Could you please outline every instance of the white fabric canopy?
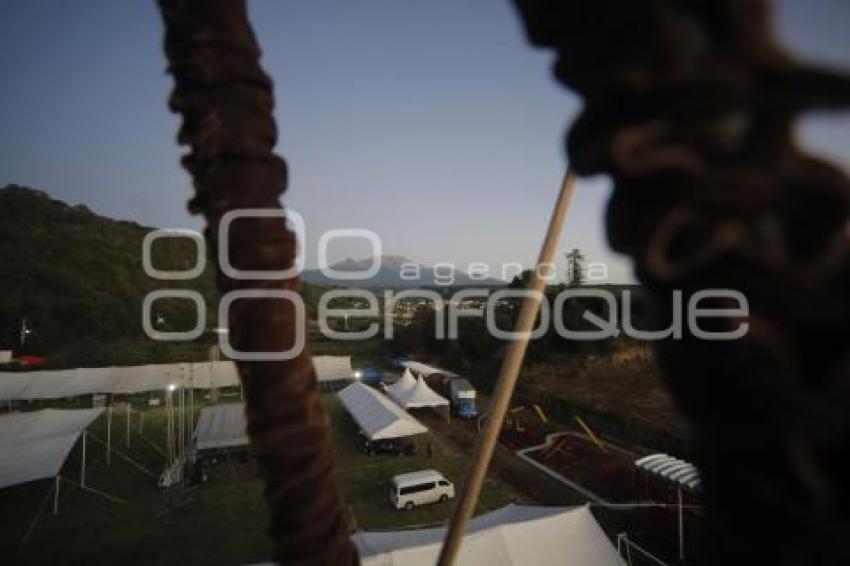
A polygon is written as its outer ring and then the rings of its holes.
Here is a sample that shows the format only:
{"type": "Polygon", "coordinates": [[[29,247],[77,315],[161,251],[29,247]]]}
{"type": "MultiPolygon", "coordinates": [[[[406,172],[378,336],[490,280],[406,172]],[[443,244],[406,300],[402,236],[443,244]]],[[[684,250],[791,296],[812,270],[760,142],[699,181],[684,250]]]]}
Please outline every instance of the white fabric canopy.
{"type": "Polygon", "coordinates": [[[342,403],[369,439],[374,440],[414,435],[427,432],[427,428],[384,395],[365,384],[356,382],[339,391],[338,395],[342,403]]]}
{"type": "Polygon", "coordinates": [[[700,492],[702,488],[700,473],[698,469],[692,464],[663,453],[657,453],[642,458],[635,461],[635,466],[645,471],[663,478],[669,481],[680,485],[693,492],[700,492]]]}
{"type": "MultiPolygon", "coordinates": [[[[510,505],[471,520],[456,560],[458,564],[477,566],[500,566],[504,565],[547,566],[554,564],[566,566],[625,566],[624,562],[587,507],[538,507],[510,505]]],[[[383,532],[358,532],[352,538],[358,548],[363,566],[388,566],[392,565],[427,566],[435,564],[447,529],[440,528],[383,532]]]]}
{"type": "Polygon", "coordinates": [[[82,432],[86,428],[103,412],[103,407],[93,409],[69,410],[46,409],[33,412],[0,415],[0,488],[58,475],[62,465],[82,432]]]}
{"type": "Polygon", "coordinates": [[[405,369],[401,377],[394,383],[386,387],[388,393],[395,398],[397,398],[415,388],[417,382],[415,377],[412,374],[409,369],[405,369]]]}
{"type": "Polygon", "coordinates": [[[421,375],[416,381],[413,387],[396,391],[390,387],[388,390],[389,395],[400,405],[405,409],[429,407],[448,406],[450,401],[435,392],[428,386],[421,375]]]}
{"type": "MultiPolygon", "coordinates": [[[[0,372],[0,400],[56,399],[98,393],[129,394],[166,389],[171,384],[189,388],[204,389],[238,386],[239,380],[235,364],[231,361],[180,363],[120,367],[86,368],[24,372],[0,372]]],[[[351,377],[350,356],[322,356],[314,358],[318,380],[340,379],[342,375],[351,377]]]]}
{"type": "Polygon", "coordinates": [[[351,356],[314,356],[312,360],[316,373],[318,381],[322,382],[353,379],[353,370],[351,364],[351,356]]]}
{"type": "Polygon", "coordinates": [[[401,365],[407,369],[414,371],[417,375],[425,377],[434,374],[441,374],[447,377],[459,377],[458,375],[450,371],[439,368],[418,362],[409,360],[401,361],[401,365]]]}
{"type": "Polygon", "coordinates": [[[240,402],[208,406],[201,410],[194,434],[196,448],[200,450],[248,445],[249,441],[246,431],[245,404],[240,402]]]}

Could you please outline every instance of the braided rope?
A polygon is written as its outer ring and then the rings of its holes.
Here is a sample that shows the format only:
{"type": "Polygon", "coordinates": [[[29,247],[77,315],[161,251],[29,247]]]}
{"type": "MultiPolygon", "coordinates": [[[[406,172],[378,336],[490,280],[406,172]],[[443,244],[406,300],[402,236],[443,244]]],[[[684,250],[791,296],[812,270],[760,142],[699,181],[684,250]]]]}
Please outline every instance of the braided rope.
{"type": "MultiPolygon", "coordinates": [[[[286,186],[286,163],[272,152],[277,136],[272,114],[273,98],[271,81],[259,65],[259,49],[249,24],[242,0],[159,0],[165,27],[165,49],[175,84],[169,105],[184,118],[178,140],[192,149],[181,161],[194,180],[195,196],[190,203],[190,211],[203,214],[208,224],[206,236],[214,251],[220,245],[228,245],[232,265],[239,270],[280,270],[292,267],[297,242],[281,218],[243,218],[231,225],[229,242],[217,242],[217,227],[224,213],[247,208],[281,209],[279,198],[286,186]]],[[[309,351],[306,347],[296,358],[287,361],[237,362],[246,397],[247,428],[265,483],[265,495],[270,513],[269,535],[276,544],[275,560],[285,564],[356,564],[357,554],[350,540],[333,473],[333,451],[327,419],[322,407],[309,351]]],[[[245,299],[233,303],[230,315],[231,342],[240,351],[288,351],[295,342],[295,334],[306,329],[296,327],[295,309],[290,301],[245,299]]],[[[257,289],[299,290],[298,278],[275,281],[233,280],[218,272],[220,290],[257,289]]]]}

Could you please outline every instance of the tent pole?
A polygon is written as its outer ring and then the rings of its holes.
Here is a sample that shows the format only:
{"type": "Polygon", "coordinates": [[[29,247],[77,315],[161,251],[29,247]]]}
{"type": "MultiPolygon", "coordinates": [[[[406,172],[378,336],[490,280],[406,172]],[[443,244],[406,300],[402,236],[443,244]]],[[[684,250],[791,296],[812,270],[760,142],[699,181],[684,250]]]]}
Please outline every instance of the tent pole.
{"type": "Polygon", "coordinates": [[[193,409],[194,378],[193,365],[189,365],[189,388],[188,392],[189,406],[187,429],[187,441],[191,443],[191,432],[192,434],[194,416],[193,409]]]}
{"type": "Polygon", "coordinates": [[[176,420],[174,395],[172,394],[169,400],[169,423],[170,445],[170,449],[169,458],[170,456],[169,466],[172,464],[176,454],[175,420],[176,420]]]}
{"type": "Polygon", "coordinates": [[[682,490],[681,485],[677,485],[678,514],[678,531],[679,553],[679,559],[680,563],[684,563],[685,559],[684,550],[684,526],[683,513],[682,490]]]}
{"type": "Polygon", "coordinates": [[[176,457],[179,457],[182,450],[182,388],[178,387],[177,391],[176,408],[176,419],[175,423],[176,437],[176,457]]]}
{"type": "Polygon", "coordinates": [[[107,423],[107,449],[106,458],[107,466],[111,464],[110,458],[111,450],[111,430],[112,410],[111,399],[110,404],[107,409],[107,416],[108,414],[107,423]]]}
{"type": "Polygon", "coordinates": [[[86,440],[87,432],[88,431],[84,430],[82,436],[83,436],[82,449],[81,474],[81,486],[85,489],[85,475],[86,453],[86,440]]]}
{"type": "Polygon", "coordinates": [[[165,449],[167,464],[170,464],[170,392],[167,392],[165,399],[166,403],[165,407],[166,413],[166,445],[165,449]]]}
{"type": "Polygon", "coordinates": [[[54,499],[53,512],[54,516],[59,514],[58,513],[59,492],[60,486],[60,477],[58,474],[55,478],[54,499]]]}
{"type": "Polygon", "coordinates": [[[171,393],[169,392],[166,397],[166,443],[167,465],[170,465],[171,457],[171,410],[170,406],[171,400],[170,401],[171,393]]]}
{"type": "Polygon", "coordinates": [[[173,434],[172,423],[173,419],[172,398],[172,392],[169,391],[167,399],[167,442],[168,464],[170,467],[173,457],[173,434]]]}
{"type": "Polygon", "coordinates": [[[178,458],[182,448],[182,416],[181,412],[182,396],[182,389],[179,384],[176,393],[175,418],[174,427],[175,425],[175,459],[178,458]]]}
{"type": "Polygon", "coordinates": [[[190,406],[189,413],[190,419],[189,430],[189,434],[190,440],[194,427],[194,387],[190,391],[190,406]]]}

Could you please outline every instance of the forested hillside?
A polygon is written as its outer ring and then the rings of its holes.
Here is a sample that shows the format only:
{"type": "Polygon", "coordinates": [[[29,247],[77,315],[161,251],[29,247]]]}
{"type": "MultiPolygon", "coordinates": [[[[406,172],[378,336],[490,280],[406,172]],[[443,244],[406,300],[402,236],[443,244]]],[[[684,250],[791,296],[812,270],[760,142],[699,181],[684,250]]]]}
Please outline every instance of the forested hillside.
{"type": "MultiPolygon", "coordinates": [[[[146,337],[142,325],[142,301],[149,291],[169,288],[192,289],[201,293],[207,306],[207,327],[215,326],[218,303],[212,261],[207,262],[203,274],[195,279],[183,281],[163,281],[147,277],[142,266],[142,244],[144,235],[155,228],[100,216],[82,205],[72,206],[51,198],[44,192],[14,185],[0,188],[0,349],[20,349],[20,333],[22,318],[32,330],[24,342],[23,352],[47,356],[49,365],[56,367],[85,365],[128,364],[205,357],[215,338],[210,332],[190,343],[158,342],[146,337]]],[[[153,263],[157,269],[185,270],[191,268],[196,260],[195,243],[185,238],[158,239],[152,250],[153,263]]],[[[192,329],[196,322],[195,307],[189,300],[162,300],[155,302],[152,317],[158,330],[173,331],[192,329]]],[[[307,291],[308,298],[318,296],[315,288],[307,291]]]]}

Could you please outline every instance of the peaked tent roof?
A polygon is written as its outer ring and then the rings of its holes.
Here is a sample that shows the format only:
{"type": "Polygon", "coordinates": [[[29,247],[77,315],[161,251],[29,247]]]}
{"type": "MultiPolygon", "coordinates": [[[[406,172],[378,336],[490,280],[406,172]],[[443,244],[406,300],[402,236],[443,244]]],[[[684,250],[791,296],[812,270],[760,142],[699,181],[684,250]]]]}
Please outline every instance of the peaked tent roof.
{"type": "Polygon", "coordinates": [[[402,366],[417,373],[419,375],[425,377],[435,374],[441,374],[447,377],[459,377],[456,373],[433,366],[410,360],[401,361],[402,366]]]}
{"type": "Polygon", "coordinates": [[[339,391],[338,396],[343,404],[366,435],[371,440],[403,437],[427,432],[427,428],[384,395],[364,384],[356,382],[339,391]]]}
{"type": "Polygon", "coordinates": [[[421,375],[412,388],[403,390],[397,394],[393,389],[388,388],[388,392],[398,404],[405,408],[415,408],[445,406],[449,405],[449,401],[432,390],[427,384],[421,375]]]}
{"type": "Polygon", "coordinates": [[[387,392],[394,397],[401,395],[408,391],[413,389],[416,385],[416,379],[412,374],[409,369],[405,369],[401,377],[386,388],[387,392]]]}
{"type": "Polygon", "coordinates": [[[103,408],[67,410],[48,409],[25,413],[13,413],[0,416],[0,484],[0,488],[58,475],[62,465],[82,432],[86,428],[103,412],[103,408]]]}
{"type": "MultiPolygon", "coordinates": [[[[527,565],[531,566],[557,564],[572,566],[624,566],[624,562],[587,507],[548,507],[518,506],[512,504],[471,520],[457,559],[458,564],[477,566],[527,565]]],[[[386,566],[401,564],[416,566],[435,564],[446,532],[446,527],[427,529],[381,532],[358,532],[352,538],[358,548],[363,566],[386,566]]]]}
{"type": "Polygon", "coordinates": [[[203,408],[200,413],[194,434],[196,449],[201,450],[215,448],[221,448],[248,445],[249,441],[246,431],[245,404],[240,402],[208,406],[203,408]]]}

